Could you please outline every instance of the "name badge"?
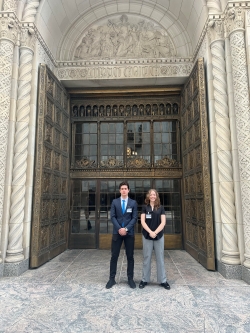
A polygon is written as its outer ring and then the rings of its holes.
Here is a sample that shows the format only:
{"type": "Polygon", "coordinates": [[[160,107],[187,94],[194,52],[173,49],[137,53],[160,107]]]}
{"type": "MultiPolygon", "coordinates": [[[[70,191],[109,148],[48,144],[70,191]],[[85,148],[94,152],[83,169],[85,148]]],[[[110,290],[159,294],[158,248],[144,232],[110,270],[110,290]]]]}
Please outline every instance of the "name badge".
{"type": "Polygon", "coordinates": [[[147,213],[149,214],[146,214],[146,219],[151,219],[152,218],[151,214],[147,213]]]}
{"type": "Polygon", "coordinates": [[[127,208],[127,213],[132,213],[132,208],[127,208]]]}

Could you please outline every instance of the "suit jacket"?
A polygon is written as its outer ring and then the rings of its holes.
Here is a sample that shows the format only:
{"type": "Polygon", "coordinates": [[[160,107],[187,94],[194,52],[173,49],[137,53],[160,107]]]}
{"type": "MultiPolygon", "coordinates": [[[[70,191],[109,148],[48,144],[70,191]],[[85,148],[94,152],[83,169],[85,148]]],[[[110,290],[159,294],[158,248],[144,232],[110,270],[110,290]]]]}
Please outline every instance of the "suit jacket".
{"type": "Polygon", "coordinates": [[[118,230],[123,227],[122,226],[123,222],[124,224],[123,228],[125,226],[128,230],[128,235],[134,235],[134,226],[137,221],[137,205],[136,201],[129,198],[128,199],[127,204],[126,211],[123,215],[122,212],[121,201],[121,197],[118,198],[113,200],[111,205],[111,209],[110,213],[111,217],[111,221],[113,225],[113,234],[118,234],[118,230]],[[130,212],[128,212],[128,208],[130,208],[133,210],[130,212]]]}

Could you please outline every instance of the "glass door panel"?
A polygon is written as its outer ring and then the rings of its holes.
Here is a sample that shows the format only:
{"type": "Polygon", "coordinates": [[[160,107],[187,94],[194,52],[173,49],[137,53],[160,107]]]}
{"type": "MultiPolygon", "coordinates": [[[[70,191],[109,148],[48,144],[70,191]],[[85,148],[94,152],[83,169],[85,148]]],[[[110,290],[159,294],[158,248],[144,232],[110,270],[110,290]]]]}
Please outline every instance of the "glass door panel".
{"type": "Polygon", "coordinates": [[[97,226],[96,220],[97,212],[96,208],[98,207],[96,202],[97,184],[96,180],[72,180],[72,192],[71,215],[71,225],[69,245],[70,248],[97,248],[96,236],[97,226]]]}
{"type": "MultiPolygon", "coordinates": [[[[72,187],[71,223],[70,238],[70,248],[105,248],[110,249],[111,239],[113,230],[113,226],[110,219],[110,210],[113,199],[120,197],[119,185],[124,179],[102,179],[100,180],[72,180],[72,187]]],[[[165,207],[166,216],[165,237],[170,235],[179,237],[168,240],[167,249],[169,245],[173,248],[181,248],[181,233],[182,229],[181,224],[181,191],[179,179],[144,179],[128,179],[130,190],[129,197],[137,201],[138,207],[138,220],[135,226],[136,247],[141,249],[141,234],[142,230],[140,218],[141,211],[145,201],[146,194],[149,189],[154,188],[159,192],[161,203],[165,207]]]]}

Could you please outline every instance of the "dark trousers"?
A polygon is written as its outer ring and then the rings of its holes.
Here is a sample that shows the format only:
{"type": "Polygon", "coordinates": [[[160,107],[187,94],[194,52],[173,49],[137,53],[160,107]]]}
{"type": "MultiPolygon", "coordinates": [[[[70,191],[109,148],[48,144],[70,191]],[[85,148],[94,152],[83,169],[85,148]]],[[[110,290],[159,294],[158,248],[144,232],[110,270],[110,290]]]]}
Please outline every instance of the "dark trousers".
{"type": "Polygon", "coordinates": [[[111,250],[110,272],[110,278],[114,279],[116,274],[117,268],[118,257],[119,257],[121,246],[124,240],[124,242],[127,259],[127,275],[128,279],[133,279],[134,271],[134,236],[122,236],[118,235],[113,235],[112,239],[111,250]]]}

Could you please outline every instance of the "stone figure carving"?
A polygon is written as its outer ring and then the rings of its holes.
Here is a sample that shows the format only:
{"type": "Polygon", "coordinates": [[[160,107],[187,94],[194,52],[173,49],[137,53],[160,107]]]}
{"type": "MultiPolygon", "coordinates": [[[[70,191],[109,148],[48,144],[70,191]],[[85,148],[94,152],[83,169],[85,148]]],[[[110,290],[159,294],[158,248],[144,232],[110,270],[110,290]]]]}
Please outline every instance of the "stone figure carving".
{"type": "Polygon", "coordinates": [[[105,20],[98,26],[91,26],[83,36],[80,43],[75,50],[75,59],[97,58],[99,57],[106,58],[110,58],[114,57],[119,58],[163,58],[175,56],[175,48],[173,43],[168,34],[159,26],[145,19],[142,21],[138,18],[129,19],[127,15],[123,14],[118,18],[105,20]]]}

